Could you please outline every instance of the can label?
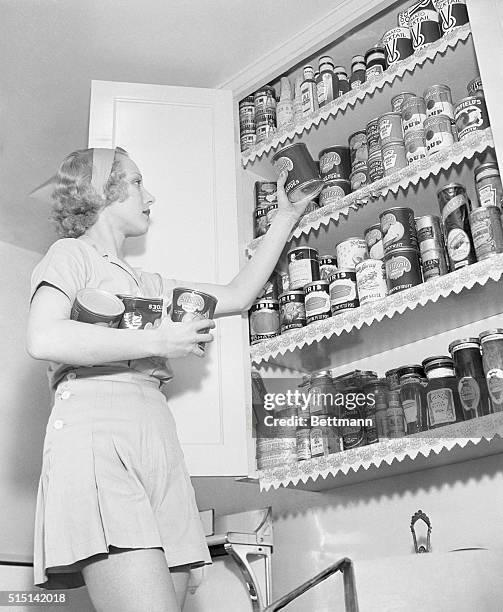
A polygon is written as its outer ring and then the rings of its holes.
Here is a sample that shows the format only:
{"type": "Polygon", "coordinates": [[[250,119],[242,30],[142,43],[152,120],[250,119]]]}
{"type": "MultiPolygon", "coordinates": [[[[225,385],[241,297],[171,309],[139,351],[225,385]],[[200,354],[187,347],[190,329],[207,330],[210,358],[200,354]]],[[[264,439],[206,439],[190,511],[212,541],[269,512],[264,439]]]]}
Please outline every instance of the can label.
{"type": "Polygon", "coordinates": [[[479,385],[476,379],[472,377],[463,377],[459,379],[458,386],[458,391],[461,403],[465,411],[468,412],[474,411],[475,415],[480,402],[481,394],[479,385]]]}
{"type": "Polygon", "coordinates": [[[406,167],[407,163],[404,144],[395,142],[387,145],[383,148],[382,153],[384,175],[387,176],[390,174],[406,167]]]}
{"type": "Polygon", "coordinates": [[[436,249],[443,251],[444,249],[444,242],[439,217],[433,215],[429,216],[419,217],[415,219],[418,241],[421,253],[431,250],[436,249]]]}
{"type": "Polygon", "coordinates": [[[312,291],[305,296],[305,303],[306,319],[308,324],[316,321],[325,319],[331,316],[330,298],[328,292],[321,289],[317,291],[312,291]]]}
{"type": "Polygon", "coordinates": [[[357,408],[353,410],[345,410],[342,418],[349,420],[349,425],[344,425],[342,428],[342,437],[344,450],[361,446],[365,444],[365,433],[363,425],[357,425],[357,419],[362,419],[363,417],[360,410],[357,408]],[[352,424],[353,420],[355,424],[352,424]]]}
{"type": "Polygon", "coordinates": [[[355,269],[356,264],[368,257],[367,243],[362,239],[356,238],[352,238],[338,244],[336,247],[336,255],[339,268],[348,268],[355,269]]]}
{"type": "MultiPolygon", "coordinates": [[[[463,266],[457,265],[458,264],[467,258],[471,250],[470,239],[466,232],[460,228],[454,228],[448,233],[447,240],[447,248],[449,256],[454,265],[455,269],[463,266]]],[[[465,266],[468,262],[463,263],[465,266]]]]}
{"type": "Polygon", "coordinates": [[[379,119],[377,118],[369,122],[366,127],[367,144],[369,152],[370,153],[375,150],[379,149],[379,119]]]}
{"type": "Polygon", "coordinates": [[[372,182],[376,181],[382,178],[384,174],[383,164],[381,151],[380,151],[368,157],[368,170],[369,180],[372,182]]]}
{"type": "Polygon", "coordinates": [[[336,258],[334,257],[319,257],[320,269],[320,275],[321,279],[326,280],[333,274],[337,271],[336,258]]]}
{"type": "Polygon", "coordinates": [[[391,280],[396,280],[400,278],[405,274],[411,271],[412,268],[411,263],[406,257],[402,256],[397,256],[389,259],[386,266],[386,276],[391,280]]]}
{"type": "Polygon", "coordinates": [[[388,286],[388,293],[393,294],[400,291],[408,289],[421,283],[422,280],[418,254],[414,249],[405,249],[402,255],[399,250],[385,256],[386,275],[388,286]]]}
{"type": "Polygon", "coordinates": [[[378,259],[382,260],[384,256],[383,244],[382,237],[382,232],[379,226],[371,229],[365,234],[365,238],[369,252],[369,257],[372,259],[378,259]]]}
{"type": "Polygon", "coordinates": [[[449,117],[454,122],[454,108],[452,103],[451,90],[446,84],[442,86],[435,86],[427,90],[424,96],[426,104],[426,113],[428,117],[439,115],[444,115],[449,117]]]}
{"type": "Polygon", "coordinates": [[[352,168],[356,169],[358,163],[367,162],[368,158],[368,154],[367,137],[365,132],[357,132],[349,137],[349,142],[351,161],[352,168]]]}
{"type": "Polygon", "coordinates": [[[463,139],[472,132],[486,129],[489,125],[489,121],[484,98],[477,96],[473,96],[463,100],[456,106],[455,113],[456,128],[457,128],[459,140],[463,139]]]}
{"type": "Polygon", "coordinates": [[[413,46],[415,50],[419,49],[430,43],[439,39],[441,35],[438,20],[438,13],[434,10],[419,10],[412,15],[410,15],[409,24],[411,31],[413,46]]]}
{"type": "Polygon", "coordinates": [[[357,170],[352,173],[350,178],[351,188],[353,192],[359,189],[363,186],[367,184],[368,180],[368,175],[364,168],[361,170],[357,170]]]}
{"type": "Polygon", "coordinates": [[[308,196],[315,197],[321,190],[322,186],[322,182],[319,176],[318,169],[307,148],[304,143],[297,143],[282,149],[273,155],[273,165],[278,175],[284,170],[288,174],[285,185],[285,191],[290,201],[294,202],[308,196]]]}
{"type": "Polygon", "coordinates": [[[456,419],[454,400],[452,390],[448,388],[442,388],[427,392],[427,398],[430,426],[442,425],[443,424],[454,423],[456,419]]]}
{"type": "Polygon", "coordinates": [[[356,287],[356,278],[355,273],[351,274],[345,273],[339,273],[330,278],[330,300],[332,315],[348,309],[358,308],[359,304],[356,287]]]}
{"type": "Polygon", "coordinates": [[[468,21],[468,16],[466,4],[466,0],[436,0],[436,8],[439,13],[442,31],[444,33],[448,32],[459,26],[466,24],[468,21]]]}
{"type": "Polygon", "coordinates": [[[410,164],[421,159],[426,157],[428,152],[422,130],[415,132],[408,132],[405,144],[407,164],[410,164]]]}
{"type": "Polygon", "coordinates": [[[454,136],[452,132],[450,118],[444,115],[440,115],[427,118],[424,123],[425,135],[427,149],[429,154],[432,154],[443,149],[451,147],[455,141],[454,136]]]}
{"type": "Polygon", "coordinates": [[[326,151],[319,156],[320,174],[324,181],[330,181],[338,179],[348,179],[350,171],[350,163],[349,150],[345,147],[339,147],[337,150],[334,146],[334,149],[326,151]]]}
{"type": "Polygon", "coordinates": [[[339,179],[339,180],[328,183],[324,186],[320,194],[319,199],[320,206],[325,206],[337,202],[348,194],[350,193],[350,182],[345,179],[339,179]]]}
{"type": "Polygon", "coordinates": [[[385,46],[387,65],[389,66],[412,55],[413,51],[411,36],[411,33],[409,27],[396,27],[386,32],[382,38],[382,42],[385,46]]]}
{"type": "Polygon", "coordinates": [[[392,97],[391,102],[393,112],[401,112],[404,101],[411,97],[415,97],[415,94],[408,92],[402,92],[392,97]]]}
{"type": "Polygon", "coordinates": [[[385,270],[383,261],[379,260],[372,260],[368,259],[356,265],[356,271],[357,291],[361,305],[386,297],[387,293],[387,286],[385,276],[385,270]]]}
{"type": "Polygon", "coordinates": [[[384,70],[382,65],[378,64],[366,69],[366,80],[368,80],[373,77],[376,77],[382,74],[384,70]]]}
{"type": "Polygon", "coordinates": [[[301,328],[306,325],[306,315],[304,303],[304,297],[305,296],[293,293],[289,293],[280,296],[280,327],[282,333],[289,330],[294,329],[301,328]]]}
{"type": "Polygon", "coordinates": [[[424,122],[426,118],[426,113],[421,110],[423,109],[413,108],[408,108],[404,109],[402,106],[402,124],[404,135],[411,131],[416,131],[423,130],[424,122]]]}
{"type": "Polygon", "coordinates": [[[498,368],[493,368],[488,371],[486,375],[487,384],[489,393],[492,401],[497,405],[501,405],[503,402],[503,370],[498,368]]]}
{"type": "Polygon", "coordinates": [[[240,140],[241,150],[243,151],[251,147],[256,144],[256,137],[255,130],[251,133],[241,134],[240,140]]]}
{"type": "Polygon", "coordinates": [[[471,231],[477,260],[483,260],[495,254],[503,252],[503,231],[501,225],[501,216],[500,209],[495,207],[485,208],[476,209],[471,213],[470,218],[471,231]]]}
{"type": "Polygon", "coordinates": [[[310,437],[310,430],[306,428],[307,429],[298,429],[296,433],[297,447],[297,458],[299,461],[306,460],[311,458],[310,437]]]}
{"type": "Polygon", "coordinates": [[[380,221],[381,229],[383,236],[384,253],[388,253],[399,248],[412,248],[417,249],[418,245],[417,237],[415,228],[414,215],[412,209],[404,208],[398,208],[385,211],[381,214],[380,221]]]}
{"type": "Polygon", "coordinates": [[[379,130],[380,144],[383,146],[392,142],[402,141],[403,139],[401,116],[399,113],[387,113],[379,118],[379,130]]]}
{"type": "Polygon", "coordinates": [[[493,185],[489,184],[482,187],[478,187],[477,191],[479,196],[480,205],[483,207],[490,206],[499,206],[498,193],[496,189],[493,185]]]}
{"type": "Polygon", "coordinates": [[[125,307],[125,311],[119,324],[119,328],[138,329],[151,329],[160,326],[162,315],[162,307],[163,303],[162,299],[133,298],[135,297],[117,295],[123,302],[125,307]]]}
{"type": "Polygon", "coordinates": [[[251,307],[249,320],[250,322],[250,335],[251,345],[276,336],[280,333],[279,311],[278,302],[264,300],[257,302],[251,307]]]}
{"type": "Polygon", "coordinates": [[[301,289],[307,284],[319,279],[319,263],[315,251],[311,249],[305,249],[289,253],[288,260],[289,258],[288,269],[291,289],[301,289]]]}

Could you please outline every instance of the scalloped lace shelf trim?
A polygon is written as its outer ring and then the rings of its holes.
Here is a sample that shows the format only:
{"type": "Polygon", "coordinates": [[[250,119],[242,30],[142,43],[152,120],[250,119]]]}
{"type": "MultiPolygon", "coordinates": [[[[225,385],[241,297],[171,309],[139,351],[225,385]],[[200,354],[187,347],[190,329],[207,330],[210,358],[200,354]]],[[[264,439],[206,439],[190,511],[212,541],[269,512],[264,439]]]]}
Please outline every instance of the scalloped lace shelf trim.
{"type": "Polygon", "coordinates": [[[396,314],[415,309],[419,305],[423,306],[427,303],[436,301],[453,293],[457,293],[466,288],[471,288],[477,283],[482,286],[489,280],[499,280],[503,272],[503,253],[490,258],[470,265],[445,275],[431,279],[419,285],[355,309],[344,312],[323,321],[316,322],[297,330],[293,330],[250,347],[250,355],[253,362],[259,363],[302,347],[342,333],[361,328],[364,324],[369,326],[376,321],[381,321],[385,316],[391,318],[396,314]]]}
{"type": "Polygon", "coordinates": [[[270,151],[297,135],[301,135],[304,131],[308,131],[313,125],[318,125],[322,121],[346,109],[349,105],[354,106],[357,101],[363,99],[378,89],[382,89],[386,83],[391,83],[406,72],[413,73],[416,67],[422,65],[425,61],[445,52],[449,48],[454,48],[459,42],[467,39],[472,32],[468,23],[446,34],[442,38],[422,49],[416,51],[412,56],[393,65],[382,74],[370,79],[359,88],[341,96],[319,111],[300,121],[293,127],[283,129],[275,133],[273,137],[256,145],[242,154],[242,163],[243,167],[257,158],[270,151]]]}
{"type": "Polygon", "coordinates": [[[438,437],[432,438],[429,431],[403,438],[383,441],[378,443],[318,458],[264,470],[257,470],[261,490],[276,489],[281,486],[296,485],[300,482],[306,483],[310,477],[314,481],[318,479],[339,474],[347,475],[349,471],[368,470],[371,466],[378,467],[384,463],[391,465],[395,462],[401,463],[406,458],[414,459],[420,454],[427,458],[432,453],[438,454],[449,451],[457,446],[463,448],[470,444],[477,445],[483,440],[490,440],[497,436],[503,438],[503,412],[502,412],[437,429],[438,437]]]}

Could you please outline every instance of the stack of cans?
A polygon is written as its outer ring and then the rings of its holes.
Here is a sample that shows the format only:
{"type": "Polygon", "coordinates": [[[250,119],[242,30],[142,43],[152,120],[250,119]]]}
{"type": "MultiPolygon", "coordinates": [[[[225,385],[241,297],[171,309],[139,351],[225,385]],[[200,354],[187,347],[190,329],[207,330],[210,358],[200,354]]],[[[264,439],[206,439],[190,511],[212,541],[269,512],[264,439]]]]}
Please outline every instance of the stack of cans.
{"type": "Polygon", "coordinates": [[[256,143],[256,130],[255,109],[254,96],[252,95],[244,98],[239,104],[240,136],[240,143],[241,151],[244,151],[252,146],[256,143]]]}
{"type": "Polygon", "coordinates": [[[255,115],[256,127],[256,143],[264,141],[276,131],[276,95],[273,86],[264,86],[254,94],[255,115]]]}
{"type": "Polygon", "coordinates": [[[359,130],[350,135],[348,141],[349,145],[351,169],[350,181],[352,185],[356,183],[360,187],[368,182],[368,170],[369,150],[366,130],[359,130]]]}
{"type": "Polygon", "coordinates": [[[324,185],[319,197],[319,203],[321,207],[335,202],[351,192],[350,175],[350,171],[351,165],[349,148],[346,146],[335,145],[322,150],[319,155],[319,165],[320,175],[324,183],[324,185]]]}

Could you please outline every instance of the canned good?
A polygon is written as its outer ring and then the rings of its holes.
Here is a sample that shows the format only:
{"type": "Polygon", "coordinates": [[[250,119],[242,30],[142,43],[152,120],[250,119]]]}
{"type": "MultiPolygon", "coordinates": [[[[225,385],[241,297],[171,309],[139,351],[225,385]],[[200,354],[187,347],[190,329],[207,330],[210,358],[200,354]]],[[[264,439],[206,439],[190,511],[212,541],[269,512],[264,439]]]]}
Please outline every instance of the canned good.
{"type": "Polygon", "coordinates": [[[368,149],[366,131],[357,131],[350,135],[348,140],[350,151],[351,164],[353,171],[366,163],[368,159],[368,149]]]}
{"type": "Polygon", "coordinates": [[[490,413],[490,406],[487,386],[483,366],[481,352],[481,344],[478,337],[471,337],[454,341],[449,346],[449,351],[451,354],[454,362],[456,375],[458,380],[458,391],[460,400],[464,411],[465,419],[473,418],[486,415],[490,413]]]}
{"type": "Polygon", "coordinates": [[[310,419],[311,427],[310,435],[311,447],[311,457],[324,456],[333,453],[340,452],[342,448],[341,442],[336,429],[332,422],[334,419],[327,414],[312,415],[310,419]]]}
{"type": "Polygon", "coordinates": [[[394,207],[383,211],[380,215],[380,225],[383,237],[383,241],[384,253],[387,254],[397,249],[407,248],[418,249],[418,243],[413,210],[405,207],[394,207]]]}
{"type": "Polygon", "coordinates": [[[473,79],[467,84],[467,91],[469,96],[479,96],[484,97],[483,87],[481,78],[482,77],[478,76],[473,79]]]}
{"type": "Polygon", "coordinates": [[[417,96],[416,94],[411,92],[401,92],[391,98],[392,111],[401,113],[403,104],[403,102],[409,98],[417,96]]]}
{"type": "Polygon", "coordinates": [[[471,232],[477,260],[481,261],[503,252],[503,232],[501,220],[501,209],[496,206],[485,206],[473,210],[469,216],[471,232]]]}
{"type": "Polygon", "coordinates": [[[250,324],[250,341],[252,345],[279,335],[280,333],[279,308],[279,302],[276,300],[256,300],[250,310],[249,322],[250,324]]]}
{"type": "Polygon", "coordinates": [[[267,208],[257,208],[254,212],[254,234],[255,238],[265,235],[268,229],[267,208]]]}
{"type": "Polygon", "coordinates": [[[424,132],[420,130],[418,131],[409,131],[405,138],[405,147],[407,163],[408,165],[426,157],[428,153],[424,132]]]}
{"type": "Polygon", "coordinates": [[[255,202],[255,208],[266,208],[272,204],[277,202],[277,186],[276,182],[265,182],[257,181],[254,186],[255,202]]]}
{"type": "Polygon", "coordinates": [[[449,271],[445,250],[443,249],[430,249],[421,253],[422,273],[425,281],[448,273],[449,271]]]}
{"type": "Polygon", "coordinates": [[[381,150],[379,148],[370,155],[369,154],[368,163],[368,173],[369,181],[372,182],[379,180],[384,177],[384,172],[382,156],[381,150]]]}
{"type": "Polygon", "coordinates": [[[323,256],[319,256],[320,274],[321,279],[326,280],[337,270],[337,262],[335,257],[328,255],[323,256]]]}
{"type": "Polygon", "coordinates": [[[386,268],[386,275],[389,295],[405,290],[422,283],[422,276],[418,250],[409,248],[401,248],[384,255],[384,261],[386,268]]]}
{"type": "Polygon", "coordinates": [[[71,308],[70,318],[81,322],[98,325],[106,327],[118,327],[125,310],[124,303],[115,295],[103,290],[91,288],[85,288],[78,291],[71,308]]]}
{"type": "Polygon", "coordinates": [[[278,211],[278,202],[271,204],[266,208],[267,225],[267,229],[269,228],[272,222],[278,211]]]}
{"type": "Polygon", "coordinates": [[[427,149],[429,154],[433,154],[443,149],[451,147],[454,144],[455,140],[452,129],[451,119],[446,115],[439,114],[425,118],[424,127],[427,149]]]}
{"type": "Polygon", "coordinates": [[[359,307],[359,303],[357,291],[356,276],[356,271],[353,269],[338,269],[329,279],[329,289],[331,309],[332,315],[335,315],[346,310],[353,309],[359,307]]]}
{"type": "Polygon", "coordinates": [[[279,307],[280,327],[281,333],[294,329],[301,328],[307,324],[304,300],[304,290],[297,290],[295,291],[286,291],[279,296],[279,307]]]}
{"type": "Polygon", "coordinates": [[[366,242],[369,254],[369,259],[378,259],[382,260],[384,257],[382,234],[380,223],[378,223],[371,226],[365,230],[364,234],[364,238],[366,242]]]}
{"type": "Polygon", "coordinates": [[[379,131],[379,143],[381,147],[394,142],[403,142],[403,136],[401,114],[397,112],[387,112],[379,117],[378,121],[379,131]]]}
{"type": "Polygon", "coordinates": [[[257,114],[256,121],[256,143],[262,142],[271,136],[276,132],[276,120],[275,113],[263,113],[257,114]]]}
{"type": "Polygon", "coordinates": [[[368,173],[368,166],[366,165],[360,168],[355,170],[351,173],[350,178],[351,190],[354,191],[358,190],[369,182],[368,173]]]}
{"type": "Polygon", "coordinates": [[[125,309],[124,313],[119,324],[119,328],[124,329],[150,329],[158,327],[161,323],[163,302],[162,298],[147,298],[123,295],[117,295],[123,302],[125,309]]]}
{"type": "Polygon", "coordinates": [[[288,271],[291,290],[303,289],[305,285],[314,281],[320,280],[320,273],[318,257],[318,250],[308,247],[299,247],[289,251],[287,256],[288,260],[288,271]]]}
{"type": "Polygon", "coordinates": [[[438,115],[446,115],[454,122],[454,109],[452,101],[451,89],[446,84],[437,84],[429,87],[424,93],[424,97],[426,104],[426,111],[427,117],[438,115]]]}
{"type": "Polygon", "coordinates": [[[304,143],[295,143],[277,151],[272,157],[273,163],[278,175],[283,171],[287,171],[287,179],[285,185],[285,191],[290,201],[295,202],[300,200],[308,196],[314,197],[319,194],[323,186],[323,182],[319,176],[318,169],[307,148],[304,143]]]}
{"type": "MultiPolygon", "coordinates": [[[[205,319],[213,319],[214,314],[217,303],[217,298],[204,292],[182,287],[175,287],[172,293],[171,320],[175,322],[180,322],[205,319]]],[[[205,342],[199,342],[198,345],[203,352],[205,348],[205,342]]]]}
{"type": "Polygon", "coordinates": [[[475,169],[474,174],[477,195],[480,206],[497,206],[501,208],[503,204],[503,190],[499,170],[497,163],[490,162],[481,165],[475,169]]]}
{"type": "Polygon", "coordinates": [[[489,125],[489,120],[484,97],[478,96],[469,96],[459,101],[455,108],[455,121],[459,140],[461,141],[471,133],[475,131],[485,130],[489,125]]]}
{"type": "Polygon", "coordinates": [[[307,324],[317,321],[326,319],[331,316],[329,289],[329,282],[325,280],[319,280],[308,284],[304,288],[304,298],[306,318],[307,324]]]}
{"type": "Polygon", "coordinates": [[[252,95],[246,97],[239,102],[239,116],[240,124],[245,123],[255,124],[255,109],[254,96],[252,95]]]}
{"type": "Polygon", "coordinates": [[[386,54],[384,48],[378,45],[376,45],[368,50],[365,55],[366,73],[366,79],[367,81],[373,77],[379,77],[386,68],[386,54]]]}
{"type": "Polygon", "coordinates": [[[322,179],[326,182],[338,179],[348,179],[351,171],[351,166],[349,148],[346,146],[339,146],[335,145],[322,150],[319,155],[320,173],[322,179]]]}
{"type": "Polygon", "coordinates": [[[401,113],[403,132],[405,136],[410,131],[422,130],[424,121],[426,118],[426,103],[424,98],[419,96],[412,96],[403,101],[401,113]]]}
{"type": "Polygon", "coordinates": [[[290,281],[288,272],[280,272],[279,275],[279,281],[278,289],[280,293],[283,293],[290,290],[290,281]]]}
{"type": "Polygon", "coordinates": [[[297,455],[297,460],[300,461],[311,459],[310,429],[311,428],[301,426],[296,429],[297,455]]]}
{"type": "Polygon", "coordinates": [[[408,9],[409,17],[409,27],[411,31],[413,46],[414,50],[420,49],[429,44],[438,40],[441,36],[439,22],[439,17],[432,0],[420,0],[408,9]]]}
{"type": "Polygon", "coordinates": [[[412,55],[413,51],[411,32],[408,26],[403,27],[396,27],[389,30],[383,35],[382,40],[386,54],[386,61],[388,67],[412,55]]]}
{"type": "Polygon", "coordinates": [[[349,180],[343,179],[337,179],[329,182],[324,185],[319,197],[320,206],[324,206],[336,203],[351,192],[351,184],[349,180]]]}
{"type": "Polygon", "coordinates": [[[240,147],[242,152],[256,144],[256,134],[254,129],[253,131],[241,132],[240,137],[240,147]]]}
{"type": "Polygon", "coordinates": [[[434,249],[445,250],[445,244],[442,231],[440,217],[433,215],[425,215],[420,217],[416,217],[415,221],[417,236],[419,247],[421,253],[434,249]]]}
{"type": "Polygon", "coordinates": [[[379,117],[377,117],[368,122],[366,128],[366,134],[368,151],[369,157],[375,152],[380,149],[379,134],[379,117]]]}
{"type": "Polygon", "coordinates": [[[475,262],[476,260],[473,243],[470,230],[469,217],[469,200],[463,185],[456,183],[451,183],[441,188],[437,193],[444,231],[445,240],[450,263],[450,267],[451,271],[475,262]]]}
{"type": "Polygon", "coordinates": [[[405,150],[405,145],[401,142],[395,142],[387,145],[382,149],[382,156],[384,176],[388,176],[406,167],[407,166],[407,162],[405,150]]]}
{"type": "Polygon", "coordinates": [[[385,269],[384,262],[380,259],[368,259],[361,262],[356,265],[356,280],[358,297],[361,305],[384,298],[387,294],[387,285],[385,275],[385,269]]]}
{"type": "Polygon", "coordinates": [[[367,244],[362,238],[356,237],[352,237],[343,241],[336,245],[336,257],[339,268],[355,269],[356,264],[363,260],[368,258],[367,244]]]}
{"type": "Polygon", "coordinates": [[[440,25],[443,34],[453,30],[455,28],[468,23],[468,14],[465,0],[435,0],[435,6],[440,18],[440,25]]]}

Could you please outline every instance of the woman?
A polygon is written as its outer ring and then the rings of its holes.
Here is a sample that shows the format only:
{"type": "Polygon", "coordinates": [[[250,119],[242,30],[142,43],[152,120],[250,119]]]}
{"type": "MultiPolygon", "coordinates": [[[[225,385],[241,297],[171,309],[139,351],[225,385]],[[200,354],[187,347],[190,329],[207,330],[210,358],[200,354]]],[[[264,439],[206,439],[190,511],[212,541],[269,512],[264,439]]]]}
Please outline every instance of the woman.
{"type": "Polygon", "coordinates": [[[248,309],[275,267],[289,233],[307,205],[308,199],[291,205],[283,188],[286,175],[278,180],[278,213],[254,257],[227,286],[164,279],[159,275],[131,269],[123,260],[124,239],[148,232],[150,207],[156,199],[145,189],[139,168],[123,149],[85,149],[72,153],[63,161],[58,172],[38,194],[51,193],[56,223],[64,238],[55,242],[33,272],[27,346],[32,358],[50,361],[48,377],[56,396],[46,431],[36,513],[34,560],[35,585],[49,589],[74,588],[86,584],[97,611],[124,612],[180,610],[184,602],[190,567],[211,562],[200,524],[193,491],[176,434],[174,421],[159,387],[172,377],[167,359],[205,355],[197,343],[212,342],[212,320],[175,323],[165,316],[159,327],[147,330],[106,328],[70,320],[70,310],[77,291],[85,287],[101,288],[112,293],[164,298],[169,304],[173,287],[179,284],[209,293],[218,298],[217,316],[248,309]]]}

